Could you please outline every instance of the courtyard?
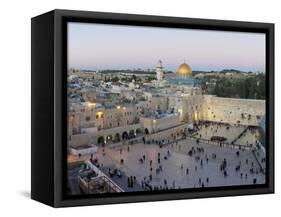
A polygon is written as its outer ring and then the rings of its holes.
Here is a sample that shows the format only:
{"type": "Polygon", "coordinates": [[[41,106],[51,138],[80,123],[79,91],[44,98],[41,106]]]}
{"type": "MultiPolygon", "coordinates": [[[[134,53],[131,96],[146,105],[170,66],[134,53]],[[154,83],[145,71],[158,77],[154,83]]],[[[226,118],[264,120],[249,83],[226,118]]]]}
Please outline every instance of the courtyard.
{"type": "MultiPolygon", "coordinates": [[[[90,155],[85,155],[78,157],[69,155],[69,161],[87,160],[91,158],[97,160],[99,167],[104,173],[108,175],[110,170],[119,170],[123,174],[122,178],[112,177],[112,180],[125,191],[160,190],[172,189],[193,188],[258,184],[265,184],[265,171],[260,169],[265,167],[265,162],[260,160],[254,154],[251,150],[222,147],[211,144],[201,143],[195,138],[188,137],[186,138],[172,142],[163,146],[156,144],[145,144],[141,142],[131,145],[121,145],[114,147],[100,147],[97,153],[90,155]],[[128,187],[127,177],[133,177],[136,183],[132,188],[128,187]]],[[[236,131],[228,130],[228,134],[232,135],[231,140],[236,138],[232,134],[237,135],[246,129],[237,127],[236,131]]],[[[247,130],[241,139],[248,141],[256,134],[247,130]]],[[[226,130],[221,130],[223,134],[226,130]]]]}

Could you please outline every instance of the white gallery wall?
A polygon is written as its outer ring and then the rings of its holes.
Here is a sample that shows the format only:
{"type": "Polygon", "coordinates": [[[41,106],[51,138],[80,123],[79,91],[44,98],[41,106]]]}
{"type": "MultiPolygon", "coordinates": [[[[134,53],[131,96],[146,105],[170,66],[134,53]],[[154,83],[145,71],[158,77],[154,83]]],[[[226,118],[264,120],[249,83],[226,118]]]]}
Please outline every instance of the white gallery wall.
{"type": "Polygon", "coordinates": [[[239,0],[175,0],[171,1],[141,0],[85,0],[79,1],[75,0],[47,0],[43,1],[29,0],[17,1],[0,1],[1,12],[0,17],[0,100],[0,144],[1,148],[0,159],[1,166],[0,177],[0,216],[113,216],[230,216],[261,216],[278,215],[281,197],[280,188],[280,173],[281,156],[280,152],[281,134],[279,133],[281,126],[281,101],[278,96],[281,91],[280,45],[281,31],[280,1],[274,0],[261,1],[239,0]],[[228,197],[222,198],[188,200],[117,205],[58,209],[53,209],[29,199],[30,195],[30,167],[31,119],[30,110],[31,106],[30,95],[30,54],[30,18],[55,8],[113,12],[186,17],[219,19],[264,22],[276,22],[275,64],[276,102],[276,188],[276,194],[272,195],[228,197]]]}

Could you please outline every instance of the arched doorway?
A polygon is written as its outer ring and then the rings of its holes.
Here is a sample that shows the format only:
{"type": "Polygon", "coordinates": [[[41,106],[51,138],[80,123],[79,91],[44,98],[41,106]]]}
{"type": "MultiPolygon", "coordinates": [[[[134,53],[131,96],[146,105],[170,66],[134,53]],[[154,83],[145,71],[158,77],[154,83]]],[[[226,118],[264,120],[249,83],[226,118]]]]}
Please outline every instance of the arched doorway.
{"type": "Polygon", "coordinates": [[[125,140],[129,138],[129,136],[127,132],[125,132],[127,131],[123,132],[122,136],[122,140],[125,140]]]}
{"type": "Polygon", "coordinates": [[[107,142],[111,142],[113,138],[112,135],[108,135],[106,138],[107,142]]]}
{"type": "Polygon", "coordinates": [[[135,137],[135,133],[134,130],[131,130],[129,133],[129,138],[134,138],[135,137]]]}
{"type": "Polygon", "coordinates": [[[142,130],[139,128],[137,129],[136,130],[136,135],[138,136],[142,134],[142,130]]]}
{"type": "Polygon", "coordinates": [[[105,137],[101,136],[99,137],[98,137],[97,141],[98,145],[104,144],[104,138],[105,137]]]}
{"type": "Polygon", "coordinates": [[[148,128],[145,128],[145,134],[149,134],[149,132],[148,128]]]}
{"type": "Polygon", "coordinates": [[[121,134],[117,133],[114,138],[115,143],[116,142],[120,142],[120,135],[121,134]]]}

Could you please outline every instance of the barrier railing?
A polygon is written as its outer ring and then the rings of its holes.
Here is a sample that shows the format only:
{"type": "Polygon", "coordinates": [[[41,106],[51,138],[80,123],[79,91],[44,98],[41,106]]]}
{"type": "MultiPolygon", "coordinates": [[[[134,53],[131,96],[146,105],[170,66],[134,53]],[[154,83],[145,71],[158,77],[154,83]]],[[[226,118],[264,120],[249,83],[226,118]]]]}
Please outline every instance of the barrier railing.
{"type": "Polygon", "coordinates": [[[107,188],[107,192],[123,192],[125,191],[114,182],[104,173],[98,168],[89,161],[87,160],[86,159],[85,164],[89,166],[91,170],[93,170],[97,175],[98,176],[94,178],[88,182],[86,181],[78,175],[78,183],[84,192],[90,193],[94,193],[95,192],[97,188],[96,187],[97,183],[103,182],[105,187],[107,188]]]}

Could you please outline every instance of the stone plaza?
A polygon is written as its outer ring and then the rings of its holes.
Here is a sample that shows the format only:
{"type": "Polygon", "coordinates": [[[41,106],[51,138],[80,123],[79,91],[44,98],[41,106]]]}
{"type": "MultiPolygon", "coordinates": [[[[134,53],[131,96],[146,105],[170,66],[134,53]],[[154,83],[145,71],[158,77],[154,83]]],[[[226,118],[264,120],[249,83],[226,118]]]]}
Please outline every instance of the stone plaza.
{"type": "MultiPolygon", "coordinates": [[[[260,163],[255,157],[251,150],[241,150],[230,148],[214,146],[215,145],[200,143],[198,145],[196,139],[188,137],[184,139],[161,146],[154,144],[147,144],[139,143],[131,145],[123,145],[115,147],[109,147],[99,148],[98,152],[91,157],[98,159],[99,164],[102,166],[99,168],[107,173],[108,168],[121,170],[127,177],[134,176],[138,184],[136,188],[127,188],[127,179],[123,179],[119,184],[128,191],[148,190],[144,185],[147,181],[153,190],[166,189],[193,188],[224,186],[247,185],[252,184],[256,180],[255,184],[261,184],[265,183],[265,173],[260,171],[260,163]],[[225,158],[227,163],[226,170],[227,176],[221,171],[220,167],[225,158]],[[194,154],[191,156],[187,153],[194,147],[194,154]],[[235,169],[240,165],[239,172],[235,169]],[[145,155],[145,160],[140,161],[145,155]],[[239,151],[239,156],[236,155],[239,151]],[[123,158],[123,163],[120,162],[123,158]],[[141,190],[139,186],[142,186],[141,190]]],[[[89,159],[91,155],[85,155],[82,159],[89,159]]]]}

